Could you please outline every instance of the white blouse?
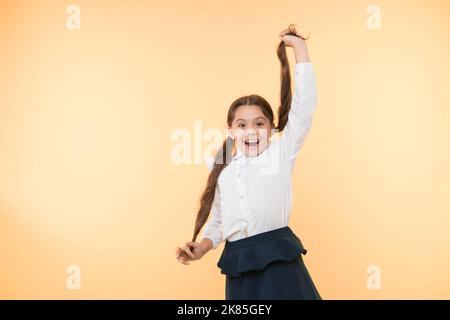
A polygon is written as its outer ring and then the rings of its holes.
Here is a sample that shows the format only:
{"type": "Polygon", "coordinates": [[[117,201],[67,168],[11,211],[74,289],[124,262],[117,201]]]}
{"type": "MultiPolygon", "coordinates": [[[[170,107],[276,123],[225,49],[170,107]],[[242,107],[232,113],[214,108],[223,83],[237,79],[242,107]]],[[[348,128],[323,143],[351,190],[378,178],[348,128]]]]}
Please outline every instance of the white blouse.
{"type": "MultiPolygon", "coordinates": [[[[214,250],[224,240],[233,241],[264,232],[283,227],[288,225],[292,204],[291,177],[296,158],[303,144],[312,123],[313,114],[317,104],[316,81],[315,72],[311,63],[296,63],[295,68],[295,75],[294,80],[295,86],[287,123],[279,138],[275,140],[276,135],[272,135],[265,150],[257,156],[248,157],[238,148],[235,155],[231,161],[223,170],[219,176],[209,218],[204,228],[203,236],[212,240],[214,250]]],[[[208,168],[212,170],[213,162],[210,157],[208,168]]]]}

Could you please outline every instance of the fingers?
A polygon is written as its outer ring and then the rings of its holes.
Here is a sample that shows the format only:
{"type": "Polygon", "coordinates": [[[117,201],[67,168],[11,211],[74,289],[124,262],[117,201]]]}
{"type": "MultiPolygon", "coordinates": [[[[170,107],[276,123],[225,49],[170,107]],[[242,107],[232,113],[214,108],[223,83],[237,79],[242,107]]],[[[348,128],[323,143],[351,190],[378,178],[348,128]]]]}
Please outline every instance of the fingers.
{"type": "Polygon", "coordinates": [[[189,265],[189,263],[187,259],[189,258],[186,254],[182,248],[178,247],[177,248],[176,253],[176,257],[179,262],[186,265],[189,265]]]}
{"type": "Polygon", "coordinates": [[[296,33],[296,25],[294,24],[290,24],[288,28],[289,31],[295,33],[296,33]]]}
{"type": "Polygon", "coordinates": [[[186,245],[182,248],[186,254],[192,258],[194,258],[195,257],[193,253],[191,251],[190,247],[189,247],[186,245]]]}
{"type": "Polygon", "coordinates": [[[186,245],[196,248],[201,246],[201,244],[197,242],[186,242],[186,245]]]}
{"type": "Polygon", "coordinates": [[[290,32],[290,30],[288,29],[286,29],[282,31],[279,35],[280,39],[286,34],[290,32]]]}
{"type": "Polygon", "coordinates": [[[176,252],[176,258],[178,259],[181,255],[182,251],[180,247],[177,247],[176,252]]]}
{"type": "Polygon", "coordinates": [[[286,29],[281,32],[279,34],[280,37],[287,33],[288,32],[290,31],[287,29],[286,29]]]}
{"type": "Polygon", "coordinates": [[[290,24],[288,28],[283,30],[279,35],[281,36],[279,37],[281,37],[286,34],[289,33],[296,33],[296,29],[295,24],[290,24]]]}
{"type": "Polygon", "coordinates": [[[179,262],[185,264],[185,265],[189,265],[189,261],[190,259],[194,259],[195,257],[194,253],[191,251],[191,247],[193,248],[197,248],[201,246],[201,244],[196,242],[186,242],[186,245],[181,248],[182,247],[177,247],[176,250],[176,257],[179,262]]]}
{"type": "Polygon", "coordinates": [[[296,28],[297,25],[295,24],[290,24],[287,29],[284,29],[279,35],[280,40],[282,40],[283,36],[290,33],[293,34],[298,35],[296,28]]]}
{"type": "Polygon", "coordinates": [[[186,257],[182,257],[179,259],[180,263],[181,263],[185,265],[189,265],[189,261],[185,259],[188,259],[186,257]]]}

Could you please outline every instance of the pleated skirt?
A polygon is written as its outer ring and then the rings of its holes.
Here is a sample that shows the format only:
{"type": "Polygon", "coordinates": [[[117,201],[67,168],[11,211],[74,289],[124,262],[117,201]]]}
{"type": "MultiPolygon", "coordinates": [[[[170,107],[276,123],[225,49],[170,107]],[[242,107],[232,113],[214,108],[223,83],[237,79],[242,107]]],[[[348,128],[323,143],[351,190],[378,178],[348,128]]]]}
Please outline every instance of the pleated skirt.
{"type": "Polygon", "coordinates": [[[316,287],[307,269],[302,257],[307,251],[303,246],[300,240],[290,227],[286,226],[235,241],[226,241],[225,246],[217,265],[221,269],[221,273],[226,275],[225,286],[225,292],[226,300],[265,299],[270,300],[283,299],[294,300],[322,300],[316,287]]]}

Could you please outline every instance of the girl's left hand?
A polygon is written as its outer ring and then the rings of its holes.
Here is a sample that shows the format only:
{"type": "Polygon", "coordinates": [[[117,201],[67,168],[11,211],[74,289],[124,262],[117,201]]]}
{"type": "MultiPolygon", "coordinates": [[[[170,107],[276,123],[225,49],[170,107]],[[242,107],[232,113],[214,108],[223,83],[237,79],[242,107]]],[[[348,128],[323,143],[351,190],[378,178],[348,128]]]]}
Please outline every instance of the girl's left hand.
{"type": "Polygon", "coordinates": [[[298,34],[297,33],[294,26],[290,25],[288,29],[283,30],[279,35],[280,41],[283,41],[287,47],[291,47],[294,48],[299,46],[306,45],[305,40],[297,36],[291,35],[286,35],[291,32],[292,32],[296,34],[298,34]]]}

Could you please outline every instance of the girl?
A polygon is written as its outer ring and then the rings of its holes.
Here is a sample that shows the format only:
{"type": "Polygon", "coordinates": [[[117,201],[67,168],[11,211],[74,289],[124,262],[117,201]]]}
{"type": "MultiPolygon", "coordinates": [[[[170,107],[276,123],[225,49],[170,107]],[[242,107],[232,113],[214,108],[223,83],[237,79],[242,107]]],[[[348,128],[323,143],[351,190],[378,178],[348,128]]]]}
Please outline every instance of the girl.
{"type": "Polygon", "coordinates": [[[269,103],[259,95],[244,96],[234,101],[229,108],[227,121],[229,135],[216,155],[201,199],[192,241],[176,249],[176,258],[186,266],[191,261],[201,259],[210,249],[216,249],[221,242],[225,240],[225,246],[217,265],[226,276],[226,300],[243,299],[321,299],[304,263],[301,255],[307,252],[300,240],[288,226],[292,202],[291,195],[291,176],[296,159],[311,125],[313,114],[317,104],[315,73],[309,59],[305,38],[297,34],[294,25],[279,33],[280,41],[277,52],[281,65],[281,103],[278,109],[278,127],[275,126],[273,112],[269,103]],[[295,92],[292,98],[289,65],[285,46],[293,48],[296,60],[295,69],[295,92]],[[205,227],[201,242],[195,242],[198,234],[207,221],[210,211],[212,216],[205,227]],[[274,128],[283,132],[278,140],[271,139],[274,128]]]}

